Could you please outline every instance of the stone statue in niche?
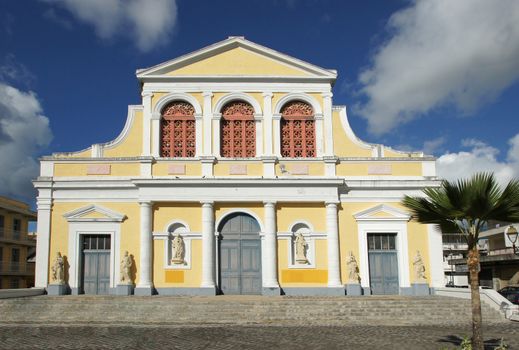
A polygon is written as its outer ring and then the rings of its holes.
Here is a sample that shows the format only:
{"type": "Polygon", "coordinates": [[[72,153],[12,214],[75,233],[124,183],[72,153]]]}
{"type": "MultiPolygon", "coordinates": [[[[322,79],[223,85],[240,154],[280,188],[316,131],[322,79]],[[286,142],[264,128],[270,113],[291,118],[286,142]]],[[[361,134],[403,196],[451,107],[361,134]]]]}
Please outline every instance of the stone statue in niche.
{"type": "Polygon", "coordinates": [[[124,255],[121,261],[120,268],[120,280],[121,284],[132,284],[131,275],[132,262],[131,258],[128,253],[128,251],[125,251],[124,255]]]}
{"type": "Polygon", "coordinates": [[[183,238],[181,237],[179,233],[178,232],[172,242],[172,263],[177,264],[183,264],[184,262],[184,252],[185,254],[184,243],[183,238]]]}
{"type": "Polygon", "coordinates": [[[416,282],[423,283],[426,281],[425,270],[425,268],[423,260],[419,251],[420,250],[417,250],[416,255],[413,261],[414,270],[415,272],[415,278],[416,282]]]}
{"type": "Polygon", "coordinates": [[[359,271],[358,265],[355,257],[352,252],[350,250],[347,258],[348,276],[348,282],[350,283],[354,283],[358,284],[360,280],[359,271]]]}
{"type": "Polygon", "coordinates": [[[300,231],[299,233],[296,234],[295,241],[295,252],[296,257],[295,259],[297,264],[307,264],[308,260],[306,254],[306,248],[307,244],[303,235],[300,231]]]}
{"type": "Polygon", "coordinates": [[[54,283],[60,284],[64,284],[65,283],[64,276],[64,260],[60,252],[57,252],[56,257],[52,266],[52,276],[54,283]]]}

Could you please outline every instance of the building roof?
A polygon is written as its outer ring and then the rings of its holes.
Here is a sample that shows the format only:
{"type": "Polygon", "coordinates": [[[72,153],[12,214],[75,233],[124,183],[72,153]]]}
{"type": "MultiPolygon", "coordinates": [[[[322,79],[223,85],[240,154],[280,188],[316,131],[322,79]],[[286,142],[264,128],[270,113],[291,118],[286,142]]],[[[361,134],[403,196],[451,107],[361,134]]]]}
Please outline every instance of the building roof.
{"type": "Polygon", "coordinates": [[[26,216],[30,220],[32,219],[37,220],[37,212],[30,210],[29,205],[25,203],[8,197],[0,196],[0,208],[8,211],[20,214],[26,216]]]}

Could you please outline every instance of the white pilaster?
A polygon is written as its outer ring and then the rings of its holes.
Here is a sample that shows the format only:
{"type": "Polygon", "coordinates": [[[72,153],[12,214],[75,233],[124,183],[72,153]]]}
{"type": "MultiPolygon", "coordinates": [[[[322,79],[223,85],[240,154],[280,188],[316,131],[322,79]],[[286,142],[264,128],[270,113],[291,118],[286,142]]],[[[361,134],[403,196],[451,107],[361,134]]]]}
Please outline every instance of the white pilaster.
{"type": "Polygon", "coordinates": [[[274,114],[272,117],[273,121],[272,126],[273,130],[272,131],[272,135],[274,142],[273,141],[274,147],[274,155],[281,157],[281,132],[280,128],[281,114],[274,114]]]}
{"type": "Polygon", "coordinates": [[[332,98],[333,94],[331,92],[322,94],[323,100],[323,105],[324,127],[324,156],[334,156],[333,141],[332,106],[332,98]]]}
{"type": "Polygon", "coordinates": [[[212,155],[216,157],[220,157],[221,156],[220,151],[220,129],[221,117],[221,113],[217,113],[213,115],[212,120],[212,125],[213,129],[212,136],[213,137],[212,144],[212,155]]]}
{"type": "Polygon", "coordinates": [[[315,114],[314,118],[315,122],[315,126],[316,148],[316,156],[318,157],[322,157],[324,152],[323,151],[323,140],[324,136],[323,131],[323,119],[324,119],[322,114],[315,114]]]}
{"type": "Polygon", "coordinates": [[[143,142],[142,147],[142,156],[151,156],[151,134],[152,134],[151,130],[152,110],[152,101],[153,93],[149,92],[142,92],[143,116],[143,133],[142,138],[143,142]]]}
{"type": "Polygon", "coordinates": [[[443,254],[442,235],[441,231],[435,225],[429,224],[427,225],[428,231],[429,263],[430,273],[430,287],[436,288],[445,286],[444,285],[443,254]]]}
{"type": "Polygon", "coordinates": [[[214,217],[213,202],[207,201],[202,203],[202,277],[201,288],[215,288],[215,250],[214,243],[215,245],[214,228],[214,217]]]}
{"type": "Polygon", "coordinates": [[[338,223],[337,206],[338,202],[326,202],[326,228],[327,234],[328,256],[328,287],[342,287],[340,273],[339,241],[338,230],[338,223]]]}
{"type": "Polygon", "coordinates": [[[198,157],[202,155],[203,153],[203,115],[199,114],[195,114],[195,123],[196,151],[195,156],[198,157]]]}
{"type": "Polygon", "coordinates": [[[273,95],[270,91],[266,93],[263,93],[263,110],[264,132],[264,138],[265,142],[264,149],[266,156],[273,156],[273,134],[272,130],[273,124],[272,126],[273,121],[272,116],[273,118],[272,111],[272,99],[273,95]]]}
{"type": "Polygon", "coordinates": [[[49,189],[39,189],[39,195],[37,201],[38,218],[37,223],[36,263],[35,270],[35,287],[42,288],[46,288],[49,282],[48,277],[49,265],[50,233],[51,221],[51,212],[52,200],[50,196],[51,190],[49,189]]]}
{"type": "Polygon", "coordinates": [[[211,147],[212,141],[211,137],[212,133],[212,101],[213,93],[208,91],[203,93],[203,155],[211,155],[211,147]]]}
{"type": "Polygon", "coordinates": [[[276,202],[264,202],[265,218],[265,245],[264,260],[265,269],[264,267],[263,286],[265,288],[279,288],[279,285],[277,275],[277,240],[276,217],[276,202]]]}
{"type": "Polygon", "coordinates": [[[139,295],[151,295],[153,286],[152,281],[152,207],[152,203],[148,201],[139,202],[140,208],[140,265],[138,269],[139,273],[139,281],[136,287],[135,293],[139,295]]]}
{"type": "Polygon", "coordinates": [[[263,145],[263,116],[261,115],[255,115],[254,118],[255,122],[256,136],[256,151],[255,155],[256,157],[260,157],[264,154],[263,145]]]}

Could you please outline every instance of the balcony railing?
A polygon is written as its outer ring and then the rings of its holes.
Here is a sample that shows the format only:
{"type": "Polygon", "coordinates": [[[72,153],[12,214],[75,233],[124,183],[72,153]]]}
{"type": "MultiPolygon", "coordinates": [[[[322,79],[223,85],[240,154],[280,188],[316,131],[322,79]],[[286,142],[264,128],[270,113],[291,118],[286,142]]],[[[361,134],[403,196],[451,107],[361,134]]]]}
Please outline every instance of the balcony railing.
{"type": "Polygon", "coordinates": [[[24,262],[0,262],[0,274],[34,274],[34,264],[28,264],[24,262]]]}
{"type": "Polygon", "coordinates": [[[25,244],[34,245],[36,241],[35,236],[29,236],[26,234],[22,234],[22,231],[19,231],[10,229],[0,228],[0,240],[16,241],[16,242],[25,244]]]}
{"type": "Polygon", "coordinates": [[[513,248],[509,247],[511,248],[496,249],[488,251],[487,255],[492,256],[501,255],[505,255],[514,254],[513,248]]]}

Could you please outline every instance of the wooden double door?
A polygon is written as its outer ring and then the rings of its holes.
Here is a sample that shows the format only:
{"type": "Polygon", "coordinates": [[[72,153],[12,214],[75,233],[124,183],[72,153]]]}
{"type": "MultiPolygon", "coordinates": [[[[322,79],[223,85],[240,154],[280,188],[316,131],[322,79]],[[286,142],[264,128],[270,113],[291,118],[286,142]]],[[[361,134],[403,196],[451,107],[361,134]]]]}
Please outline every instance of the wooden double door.
{"type": "Polygon", "coordinates": [[[260,229],[259,225],[253,217],[247,214],[240,213],[229,215],[219,227],[220,236],[219,245],[219,287],[221,294],[262,294],[261,256],[261,240],[259,235],[260,229]]]}

